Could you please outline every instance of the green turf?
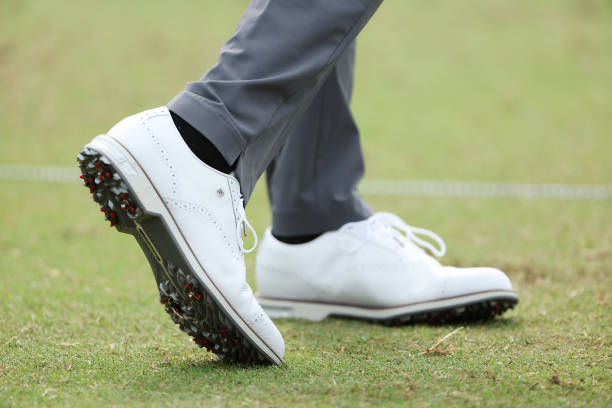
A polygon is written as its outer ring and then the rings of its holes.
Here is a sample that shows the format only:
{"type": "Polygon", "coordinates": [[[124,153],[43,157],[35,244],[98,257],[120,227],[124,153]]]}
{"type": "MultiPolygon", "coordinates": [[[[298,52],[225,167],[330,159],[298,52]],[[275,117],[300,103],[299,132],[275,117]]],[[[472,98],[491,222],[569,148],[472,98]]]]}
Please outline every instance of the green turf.
{"type": "MultiPolygon", "coordinates": [[[[374,209],[396,212],[411,224],[432,229],[444,237],[450,249],[444,263],[503,267],[522,296],[519,308],[488,324],[469,325],[445,341],[437,354],[423,352],[458,326],[417,326],[394,328],[336,319],[315,323],[282,320],[277,322],[287,344],[286,365],[282,368],[251,368],[227,365],[194,346],[169,320],[158,303],[153,278],[132,237],[111,233],[84,188],[77,185],[1,182],[0,195],[0,406],[290,406],[393,406],[611,406],[612,335],[612,203],[604,202],[501,199],[461,199],[367,196],[374,209]]],[[[612,4],[605,0],[506,1],[476,0],[469,2],[387,2],[359,38],[354,109],[363,133],[368,177],[611,184],[612,174],[612,4]]],[[[0,163],[73,165],[79,147],[127,114],[166,103],[184,85],[211,66],[224,39],[230,35],[246,1],[132,2],[20,1],[0,0],[0,163]]],[[[260,234],[270,221],[264,189],[260,186],[248,208],[249,217],[260,234]]],[[[246,257],[251,283],[254,256],[246,257]]]]}

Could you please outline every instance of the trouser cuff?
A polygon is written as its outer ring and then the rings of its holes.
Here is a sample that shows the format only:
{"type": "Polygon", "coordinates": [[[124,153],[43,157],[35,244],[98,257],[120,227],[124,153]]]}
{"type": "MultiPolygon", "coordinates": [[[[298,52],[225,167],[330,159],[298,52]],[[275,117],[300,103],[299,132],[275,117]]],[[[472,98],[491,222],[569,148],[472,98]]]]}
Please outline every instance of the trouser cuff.
{"type": "Polygon", "coordinates": [[[206,137],[219,151],[230,166],[235,162],[244,149],[245,143],[236,127],[232,123],[229,113],[226,112],[224,107],[220,104],[212,102],[194,93],[187,91],[181,91],[167,106],[169,110],[175,113],[206,137]]]}

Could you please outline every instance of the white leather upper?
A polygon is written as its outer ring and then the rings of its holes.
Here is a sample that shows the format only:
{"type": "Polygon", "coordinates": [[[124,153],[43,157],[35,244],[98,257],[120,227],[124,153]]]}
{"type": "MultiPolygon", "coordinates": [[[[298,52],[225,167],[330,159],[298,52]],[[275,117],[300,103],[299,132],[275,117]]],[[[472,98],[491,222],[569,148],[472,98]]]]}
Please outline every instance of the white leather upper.
{"type": "Polygon", "coordinates": [[[370,307],[392,307],[494,290],[513,290],[510,281],[503,272],[492,268],[456,268],[443,266],[411,241],[398,238],[398,231],[389,226],[379,225],[371,220],[347,224],[339,230],[325,233],[314,240],[304,244],[292,245],[278,241],[268,228],[260,245],[256,262],[256,275],[259,295],[266,297],[339,303],[370,307]]]}
{"type": "Polygon", "coordinates": [[[236,311],[273,351],[282,359],[284,352],[284,342],[277,329],[258,304],[246,279],[246,271],[240,238],[237,233],[240,212],[243,211],[239,183],[233,176],[219,172],[200,161],[187,146],[178,132],[166,107],[160,107],[126,118],[111,129],[108,134],[122,144],[137,160],[159,193],[188,244],[211,280],[236,311]]]}

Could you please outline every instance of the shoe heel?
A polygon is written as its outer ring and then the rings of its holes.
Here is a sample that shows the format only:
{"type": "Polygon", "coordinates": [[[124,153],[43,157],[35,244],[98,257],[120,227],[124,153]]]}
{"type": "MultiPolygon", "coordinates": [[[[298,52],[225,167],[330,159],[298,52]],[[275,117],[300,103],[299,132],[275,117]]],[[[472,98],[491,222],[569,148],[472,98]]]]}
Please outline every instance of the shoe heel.
{"type": "Polygon", "coordinates": [[[283,318],[294,319],[303,319],[313,321],[321,321],[330,315],[330,311],[326,306],[307,302],[273,299],[262,297],[258,297],[257,299],[264,310],[271,319],[283,318]]]}

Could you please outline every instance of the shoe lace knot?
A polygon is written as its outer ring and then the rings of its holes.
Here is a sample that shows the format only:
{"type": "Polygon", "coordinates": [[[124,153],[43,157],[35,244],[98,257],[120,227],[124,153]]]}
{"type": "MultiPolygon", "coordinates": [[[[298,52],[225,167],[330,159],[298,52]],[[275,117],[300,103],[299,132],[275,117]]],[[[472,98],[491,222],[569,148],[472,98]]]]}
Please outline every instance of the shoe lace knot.
{"type": "Polygon", "coordinates": [[[442,257],[446,251],[446,246],[442,238],[433,232],[429,230],[412,226],[407,224],[400,218],[394,214],[385,212],[381,212],[373,215],[364,222],[350,223],[341,227],[340,231],[351,232],[352,236],[357,238],[357,243],[352,245],[345,245],[345,249],[351,252],[357,251],[369,240],[383,241],[403,248],[413,253],[424,253],[423,248],[429,250],[435,257],[442,257]],[[437,243],[437,246],[419,237],[418,235],[426,237],[437,243]],[[358,228],[358,232],[353,230],[358,228]]]}
{"type": "Polygon", "coordinates": [[[246,214],[244,207],[244,199],[240,197],[237,208],[237,216],[236,231],[237,239],[240,250],[244,253],[249,253],[255,250],[258,244],[258,237],[254,229],[247,219],[246,214]],[[251,231],[253,235],[254,239],[254,243],[250,248],[246,249],[244,246],[243,236],[246,237],[247,235],[247,229],[251,231]]]}

